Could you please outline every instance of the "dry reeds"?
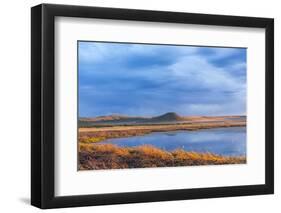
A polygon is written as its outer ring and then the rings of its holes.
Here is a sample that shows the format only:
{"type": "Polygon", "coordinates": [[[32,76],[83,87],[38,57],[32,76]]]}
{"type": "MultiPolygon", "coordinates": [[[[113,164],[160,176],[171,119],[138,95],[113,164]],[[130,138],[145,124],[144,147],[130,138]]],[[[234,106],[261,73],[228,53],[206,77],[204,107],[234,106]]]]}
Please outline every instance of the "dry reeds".
{"type": "Polygon", "coordinates": [[[242,156],[243,157],[230,157],[217,155],[210,153],[206,153],[188,152],[180,149],[169,152],[155,147],[150,145],[146,145],[135,147],[121,147],[111,144],[103,144],[83,143],[79,143],[79,170],[104,169],[138,168],[159,167],[193,166],[196,165],[210,165],[233,164],[241,164],[246,163],[246,158],[242,156]]]}

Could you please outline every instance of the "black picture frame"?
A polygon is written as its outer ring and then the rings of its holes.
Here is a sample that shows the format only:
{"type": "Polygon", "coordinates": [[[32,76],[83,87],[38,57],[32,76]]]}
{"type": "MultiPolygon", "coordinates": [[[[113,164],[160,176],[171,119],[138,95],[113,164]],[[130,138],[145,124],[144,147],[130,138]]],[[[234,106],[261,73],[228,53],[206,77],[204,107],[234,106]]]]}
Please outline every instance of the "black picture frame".
{"type": "Polygon", "coordinates": [[[274,20],[270,18],[264,18],[233,16],[200,14],[157,11],[106,8],[98,7],[74,6],[46,4],[42,4],[31,8],[31,124],[31,204],[42,209],[51,208],[69,207],[114,204],[165,201],[174,200],[236,196],[268,194],[274,193],[274,20]],[[266,33],[265,66],[266,99],[265,158],[265,184],[259,185],[230,186],[209,188],[185,189],[122,193],[63,196],[57,197],[54,195],[55,183],[54,158],[55,110],[54,59],[54,21],[57,16],[124,20],[154,22],[191,24],[264,28],[266,33]]]}

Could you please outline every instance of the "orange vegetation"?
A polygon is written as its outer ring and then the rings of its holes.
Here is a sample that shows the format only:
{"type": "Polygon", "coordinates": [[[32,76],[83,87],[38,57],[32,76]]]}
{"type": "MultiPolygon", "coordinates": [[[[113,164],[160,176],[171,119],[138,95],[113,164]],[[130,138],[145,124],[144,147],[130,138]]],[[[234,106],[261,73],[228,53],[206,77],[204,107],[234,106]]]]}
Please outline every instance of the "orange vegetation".
{"type": "Polygon", "coordinates": [[[179,124],[163,124],[151,125],[121,126],[101,127],[97,127],[79,128],[79,142],[99,142],[107,139],[137,136],[153,133],[151,132],[157,132],[180,131],[178,130],[187,131],[192,131],[201,129],[205,129],[227,127],[236,127],[245,126],[247,122],[235,121],[231,121],[229,122],[225,121],[223,122],[201,123],[195,123],[185,124],[187,123],[179,124]]]}
{"type": "Polygon", "coordinates": [[[120,147],[112,144],[84,143],[79,143],[79,170],[104,169],[138,168],[157,167],[169,167],[184,166],[207,165],[234,164],[241,164],[246,163],[246,159],[244,156],[238,157],[228,157],[207,153],[188,152],[180,149],[169,152],[149,145],[145,145],[136,147],[120,147]]]}

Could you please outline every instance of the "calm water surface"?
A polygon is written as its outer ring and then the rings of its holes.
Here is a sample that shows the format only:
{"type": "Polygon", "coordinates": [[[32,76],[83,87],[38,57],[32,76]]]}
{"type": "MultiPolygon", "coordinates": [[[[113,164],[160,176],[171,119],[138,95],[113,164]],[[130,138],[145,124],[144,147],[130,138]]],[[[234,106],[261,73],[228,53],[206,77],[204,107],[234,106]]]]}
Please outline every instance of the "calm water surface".
{"type": "Polygon", "coordinates": [[[120,138],[110,139],[101,143],[110,143],[115,144],[119,146],[138,146],[142,145],[149,144],[162,149],[169,151],[174,150],[179,148],[183,149],[187,151],[206,152],[210,152],[221,155],[236,156],[246,155],[246,127],[231,127],[227,128],[219,128],[202,130],[192,131],[178,131],[168,132],[152,133],[147,135],[141,136],[132,137],[124,138],[120,138]]]}

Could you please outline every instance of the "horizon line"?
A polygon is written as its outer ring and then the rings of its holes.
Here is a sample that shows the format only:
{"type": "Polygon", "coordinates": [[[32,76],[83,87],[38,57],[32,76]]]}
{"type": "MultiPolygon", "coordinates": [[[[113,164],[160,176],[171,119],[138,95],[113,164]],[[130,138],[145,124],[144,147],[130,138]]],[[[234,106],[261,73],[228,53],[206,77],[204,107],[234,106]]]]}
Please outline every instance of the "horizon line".
{"type": "Polygon", "coordinates": [[[148,118],[161,116],[170,113],[174,113],[179,116],[184,117],[224,117],[239,116],[243,116],[247,117],[247,115],[246,114],[242,114],[220,115],[200,115],[196,114],[192,115],[183,115],[173,112],[169,112],[165,113],[151,116],[141,115],[134,115],[120,114],[116,113],[104,115],[90,116],[78,116],[79,120],[81,118],[93,118],[109,116],[117,116],[134,117],[139,117],[148,118]]]}

